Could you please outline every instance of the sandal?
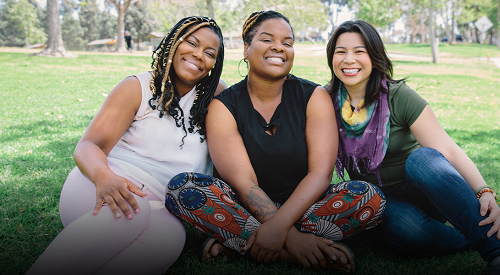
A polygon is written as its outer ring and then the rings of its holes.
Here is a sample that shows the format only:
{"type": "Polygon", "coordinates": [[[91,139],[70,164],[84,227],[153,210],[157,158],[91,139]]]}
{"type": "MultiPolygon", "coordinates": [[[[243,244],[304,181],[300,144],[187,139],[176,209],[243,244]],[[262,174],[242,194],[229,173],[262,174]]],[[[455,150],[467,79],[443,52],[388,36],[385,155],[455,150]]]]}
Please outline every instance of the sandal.
{"type": "MultiPolygon", "coordinates": [[[[345,254],[351,267],[350,271],[345,273],[351,274],[355,273],[357,266],[357,260],[353,252],[349,247],[344,244],[340,243],[335,243],[329,246],[332,247],[341,251],[345,254]]],[[[338,261],[330,261],[330,267],[343,271],[342,268],[341,270],[342,264],[338,261]]]]}
{"type": "Polygon", "coordinates": [[[207,262],[212,261],[219,258],[226,257],[231,257],[236,254],[237,254],[237,252],[233,250],[228,248],[223,245],[223,250],[219,252],[215,257],[211,253],[211,248],[216,244],[222,244],[216,238],[208,237],[205,241],[202,247],[202,251],[199,257],[200,262],[207,262]]]}

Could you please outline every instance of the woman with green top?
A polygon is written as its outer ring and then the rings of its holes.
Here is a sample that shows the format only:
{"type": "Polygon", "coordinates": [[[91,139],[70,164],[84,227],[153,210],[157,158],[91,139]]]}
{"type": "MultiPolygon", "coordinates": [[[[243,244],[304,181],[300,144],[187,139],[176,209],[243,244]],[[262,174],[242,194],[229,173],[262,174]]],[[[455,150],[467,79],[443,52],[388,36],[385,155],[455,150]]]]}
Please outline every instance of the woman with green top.
{"type": "Polygon", "coordinates": [[[338,175],[342,176],[345,168],[351,179],[367,181],[380,186],[387,198],[384,220],[376,230],[387,244],[397,251],[410,254],[446,254],[473,248],[488,262],[487,272],[498,275],[500,271],[500,209],[496,202],[496,194],[485,182],[475,165],[442,128],[427,102],[401,80],[392,80],[393,66],[386,53],[382,40],[372,25],[360,20],[345,22],[338,27],[330,39],[327,49],[328,63],[333,76],[327,88],[333,99],[339,133],[339,150],[336,166],[338,175]],[[450,222],[454,227],[446,225],[446,221],[450,222]]]}

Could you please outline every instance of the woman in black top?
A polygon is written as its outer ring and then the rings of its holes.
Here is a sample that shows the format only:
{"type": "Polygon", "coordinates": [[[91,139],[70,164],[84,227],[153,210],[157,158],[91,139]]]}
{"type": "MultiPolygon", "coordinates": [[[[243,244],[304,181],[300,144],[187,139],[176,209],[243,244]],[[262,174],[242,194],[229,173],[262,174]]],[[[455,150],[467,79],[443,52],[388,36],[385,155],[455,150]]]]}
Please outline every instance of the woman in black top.
{"type": "Polygon", "coordinates": [[[224,182],[205,175],[190,173],[176,175],[169,184],[166,205],[170,211],[223,244],[214,244],[214,240],[208,240],[205,245],[205,258],[216,255],[227,247],[244,254],[248,253],[258,261],[271,262],[279,258],[301,264],[307,268],[327,268],[330,262],[335,262],[337,268],[348,273],[355,272],[356,265],[353,254],[346,246],[334,242],[375,225],[381,216],[386,201],[379,189],[365,182],[346,182],[330,186],[338,148],[338,134],[333,106],[329,95],[323,88],[316,84],[289,74],[294,60],[294,35],[287,18],[274,11],[252,13],[243,26],[244,60],[249,66],[248,77],[223,92],[209,105],[206,123],[209,150],[215,166],[224,182]]]}

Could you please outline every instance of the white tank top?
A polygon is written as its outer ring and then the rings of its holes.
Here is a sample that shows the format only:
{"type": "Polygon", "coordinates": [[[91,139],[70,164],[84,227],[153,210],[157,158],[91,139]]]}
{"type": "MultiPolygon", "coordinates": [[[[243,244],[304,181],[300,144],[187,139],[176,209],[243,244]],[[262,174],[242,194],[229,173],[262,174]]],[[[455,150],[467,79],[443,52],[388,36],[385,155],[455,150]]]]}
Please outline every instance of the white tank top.
{"type": "MultiPolygon", "coordinates": [[[[181,148],[182,140],[185,134],[182,128],[176,126],[175,120],[166,114],[160,119],[158,110],[153,110],[149,105],[149,101],[152,96],[150,88],[150,83],[152,76],[150,72],[133,75],[140,81],[142,92],[142,101],[131,125],[124,134],[110,153],[108,158],[114,158],[136,166],[157,180],[162,186],[161,195],[165,194],[164,188],[172,177],[181,172],[197,172],[211,175],[213,165],[209,155],[206,141],[200,142],[201,136],[197,133],[188,133],[181,148]]],[[[195,88],[181,98],[179,104],[184,113],[186,130],[189,126],[189,112],[193,104],[196,94],[195,88]]],[[[161,188],[151,184],[143,183],[154,189],[161,188]]]]}

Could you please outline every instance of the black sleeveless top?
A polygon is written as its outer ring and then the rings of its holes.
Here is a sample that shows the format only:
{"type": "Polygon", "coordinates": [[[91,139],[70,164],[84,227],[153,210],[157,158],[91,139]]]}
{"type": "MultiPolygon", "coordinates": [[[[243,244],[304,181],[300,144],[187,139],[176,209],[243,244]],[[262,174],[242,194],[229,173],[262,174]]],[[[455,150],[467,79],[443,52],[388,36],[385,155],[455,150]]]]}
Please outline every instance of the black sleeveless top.
{"type": "Polygon", "coordinates": [[[288,199],[302,179],[308,174],[308,153],[305,133],[307,104],[313,92],[318,85],[307,80],[292,76],[284,84],[281,102],[276,109],[268,125],[259,112],[254,109],[247,88],[247,78],[225,90],[215,98],[221,101],[228,109],[234,117],[257,178],[260,187],[269,196],[272,201],[282,204],[288,199]],[[271,135],[265,132],[266,128],[276,124],[275,134],[271,135]]]}

